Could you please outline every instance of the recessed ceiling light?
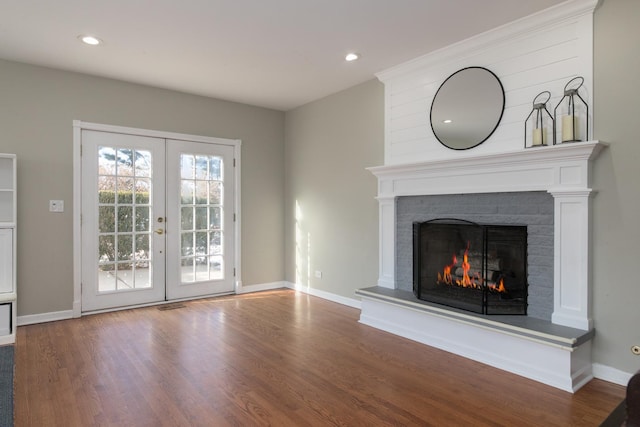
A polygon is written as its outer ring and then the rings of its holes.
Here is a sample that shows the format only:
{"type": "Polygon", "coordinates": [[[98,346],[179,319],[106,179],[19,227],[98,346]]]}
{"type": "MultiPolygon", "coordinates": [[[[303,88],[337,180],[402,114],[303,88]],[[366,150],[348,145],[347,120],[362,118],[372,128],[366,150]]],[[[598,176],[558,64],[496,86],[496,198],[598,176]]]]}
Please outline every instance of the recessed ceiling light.
{"type": "Polygon", "coordinates": [[[92,46],[98,45],[102,43],[102,41],[96,37],[88,35],[81,35],[77,37],[84,43],[90,45],[94,45],[92,46]]]}
{"type": "Polygon", "coordinates": [[[452,120],[450,119],[446,119],[442,121],[444,122],[443,123],[447,124],[452,123],[452,120]]]}
{"type": "Polygon", "coordinates": [[[355,53],[349,53],[345,56],[345,60],[349,62],[357,60],[359,57],[359,55],[355,53]]]}

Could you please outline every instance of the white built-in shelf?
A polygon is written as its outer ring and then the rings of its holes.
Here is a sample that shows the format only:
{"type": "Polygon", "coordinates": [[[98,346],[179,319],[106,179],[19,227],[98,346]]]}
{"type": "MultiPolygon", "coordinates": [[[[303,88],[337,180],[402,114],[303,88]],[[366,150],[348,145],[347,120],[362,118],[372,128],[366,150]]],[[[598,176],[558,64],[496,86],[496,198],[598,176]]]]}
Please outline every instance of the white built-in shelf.
{"type": "Polygon", "coordinates": [[[16,156],[12,154],[0,154],[0,345],[11,344],[15,341],[17,289],[16,282],[16,203],[17,198],[16,189],[16,156]]]}

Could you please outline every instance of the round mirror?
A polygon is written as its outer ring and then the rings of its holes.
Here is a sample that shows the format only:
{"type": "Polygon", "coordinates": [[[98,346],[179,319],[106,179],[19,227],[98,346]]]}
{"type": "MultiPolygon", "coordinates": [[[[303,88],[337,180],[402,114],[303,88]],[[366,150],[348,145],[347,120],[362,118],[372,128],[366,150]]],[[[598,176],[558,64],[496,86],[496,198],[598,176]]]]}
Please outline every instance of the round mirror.
{"type": "Polygon", "coordinates": [[[457,150],[463,150],[473,148],[488,139],[498,126],[503,113],[505,100],[503,87],[497,76],[487,69],[480,67],[470,67],[459,70],[447,78],[439,88],[432,102],[430,115],[431,125],[435,136],[446,147],[457,150]]]}

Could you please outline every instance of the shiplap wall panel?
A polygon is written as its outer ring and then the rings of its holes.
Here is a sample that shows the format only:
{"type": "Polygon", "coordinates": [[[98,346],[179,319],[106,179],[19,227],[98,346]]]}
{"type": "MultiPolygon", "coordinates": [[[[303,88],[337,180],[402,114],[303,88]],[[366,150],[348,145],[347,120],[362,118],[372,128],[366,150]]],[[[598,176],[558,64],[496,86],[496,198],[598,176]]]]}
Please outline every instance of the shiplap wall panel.
{"type": "Polygon", "coordinates": [[[574,0],[501,27],[378,74],[378,78],[385,84],[385,164],[399,164],[450,158],[468,155],[479,155],[524,149],[524,121],[531,110],[534,97],[545,89],[553,94],[546,106],[553,117],[555,105],[562,99],[564,85],[574,76],[583,76],[585,81],[580,93],[591,106],[593,56],[592,52],[593,12],[596,0],[574,0]],[[489,139],[476,148],[462,152],[448,149],[435,138],[430,125],[430,107],[437,90],[447,77],[458,70],[469,66],[479,66],[487,68],[497,75],[505,89],[505,109],[499,126],[489,139]]]}

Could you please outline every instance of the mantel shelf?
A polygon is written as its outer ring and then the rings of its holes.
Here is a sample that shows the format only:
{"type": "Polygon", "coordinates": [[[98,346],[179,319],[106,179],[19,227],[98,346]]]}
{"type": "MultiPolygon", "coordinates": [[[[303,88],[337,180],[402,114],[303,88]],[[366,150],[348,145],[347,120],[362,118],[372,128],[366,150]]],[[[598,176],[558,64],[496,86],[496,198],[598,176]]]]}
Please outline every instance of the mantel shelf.
{"type": "Polygon", "coordinates": [[[402,196],[448,194],[531,191],[565,192],[574,191],[590,192],[589,185],[588,164],[608,145],[599,141],[590,141],[579,143],[573,143],[487,155],[464,155],[459,157],[418,163],[378,166],[367,169],[379,179],[378,199],[402,196]]]}
{"type": "Polygon", "coordinates": [[[499,168],[516,164],[530,164],[578,160],[592,160],[609,144],[595,140],[586,142],[570,143],[524,149],[501,153],[480,155],[466,154],[454,158],[438,159],[425,162],[378,166],[366,168],[377,177],[382,177],[390,175],[409,174],[437,170],[465,169],[471,167],[492,167],[499,168]]]}

